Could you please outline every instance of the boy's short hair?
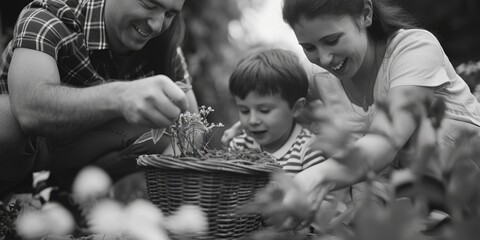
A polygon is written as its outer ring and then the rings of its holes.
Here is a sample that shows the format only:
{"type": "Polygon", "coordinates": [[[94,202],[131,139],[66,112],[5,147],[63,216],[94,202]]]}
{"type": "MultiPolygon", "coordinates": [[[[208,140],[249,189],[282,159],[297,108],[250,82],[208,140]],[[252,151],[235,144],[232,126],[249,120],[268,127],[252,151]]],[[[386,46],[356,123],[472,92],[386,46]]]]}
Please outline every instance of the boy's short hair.
{"type": "Polygon", "coordinates": [[[292,51],[280,49],[262,49],[254,51],[246,56],[240,61],[230,77],[229,84],[229,89],[232,95],[244,99],[249,93],[253,92],[261,96],[267,96],[280,93],[281,97],[287,101],[292,108],[294,104],[299,98],[307,97],[308,87],[308,79],[305,70],[301,65],[297,56],[292,51]]]}

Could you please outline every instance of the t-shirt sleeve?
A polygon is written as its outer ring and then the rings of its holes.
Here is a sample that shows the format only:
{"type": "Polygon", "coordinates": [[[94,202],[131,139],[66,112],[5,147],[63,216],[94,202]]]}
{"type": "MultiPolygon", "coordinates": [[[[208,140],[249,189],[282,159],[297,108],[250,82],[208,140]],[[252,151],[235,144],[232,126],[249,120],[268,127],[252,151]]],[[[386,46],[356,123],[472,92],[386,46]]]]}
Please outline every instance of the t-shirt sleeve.
{"type": "Polygon", "coordinates": [[[315,141],[315,136],[311,136],[313,137],[306,143],[304,152],[302,157],[302,161],[303,169],[306,169],[310,167],[325,161],[325,156],[323,152],[317,148],[315,148],[313,144],[315,141]]]}
{"type": "Polygon", "coordinates": [[[43,52],[51,56],[57,60],[59,50],[63,43],[69,40],[73,36],[72,34],[62,21],[46,9],[38,8],[31,8],[23,11],[20,15],[14,30],[13,43],[13,48],[26,48],[43,52]]]}
{"type": "Polygon", "coordinates": [[[394,44],[394,49],[390,56],[385,56],[391,58],[390,74],[390,88],[398,86],[412,85],[430,87],[439,87],[448,83],[449,79],[444,67],[444,59],[445,55],[441,46],[437,39],[430,32],[418,30],[401,32],[393,39],[391,44],[394,44]]]}

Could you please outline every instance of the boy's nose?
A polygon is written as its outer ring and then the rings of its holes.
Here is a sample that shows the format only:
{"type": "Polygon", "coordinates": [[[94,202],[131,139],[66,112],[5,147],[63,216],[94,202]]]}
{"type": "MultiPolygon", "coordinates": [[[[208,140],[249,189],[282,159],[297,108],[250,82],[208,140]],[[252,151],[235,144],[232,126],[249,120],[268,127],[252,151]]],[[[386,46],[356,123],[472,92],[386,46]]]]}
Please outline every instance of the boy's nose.
{"type": "Polygon", "coordinates": [[[258,125],[260,123],[260,119],[257,117],[255,113],[251,113],[249,119],[249,124],[252,125],[258,125]]]}

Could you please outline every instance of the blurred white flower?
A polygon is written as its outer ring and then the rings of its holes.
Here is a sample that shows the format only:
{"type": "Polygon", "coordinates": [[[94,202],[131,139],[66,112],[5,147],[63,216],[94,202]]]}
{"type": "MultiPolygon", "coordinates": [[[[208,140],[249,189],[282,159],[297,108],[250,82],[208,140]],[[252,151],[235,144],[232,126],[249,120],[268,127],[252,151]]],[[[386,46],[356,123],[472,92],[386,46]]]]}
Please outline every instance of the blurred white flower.
{"type": "Polygon", "coordinates": [[[128,235],[131,236],[129,239],[146,240],[169,240],[169,238],[164,229],[158,226],[156,226],[149,224],[142,224],[138,223],[133,225],[129,225],[127,231],[128,235]]]}
{"type": "Polygon", "coordinates": [[[103,200],[93,207],[88,215],[88,222],[90,226],[90,230],[94,233],[102,233],[106,234],[123,232],[125,229],[125,223],[127,219],[126,215],[124,212],[123,206],[119,203],[115,201],[111,200],[103,200]]]}
{"type": "Polygon", "coordinates": [[[200,235],[206,233],[208,230],[208,220],[206,214],[202,211],[200,207],[192,205],[183,205],[173,214],[167,218],[166,226],[168,230],[175,234],[182,235],[200,235]]]}
{"type": "Polygon", "coordinates": [[[163,214],[159,208],[158,208],[152,203],[146,200],[138,199],[130,203],[129,203],[125,209],[125,213],[127,218],[130,223],[135,225],[138,224],[147,224],[159,227],[163,226],[164,222],[164,218],[163,214]]]}
{"type": "Polygon", "coordinates": [[[15,223],[17,232],[23,239],[38,239],[44,236],[48,233],[48,227],[46,222],[42,213],[38,211],[23,211],[17,218],[15,223]]]}
{"type": "Polygon", "coordinates": [[[81,170],[77,176],[74,182],[72,187],[72,191],[76,199],[81,202],[85,201],[89,199],[96,198],[107,195],[112,183],[111,179],[105,171],[98,167],[88,166],[81,170]]]}
{"type": "Polygon", "coordinates": [[[127,220],[127,231],[134,239],[145,240],[167,240],[169,239],[163,228],[164,222],[164,218],[163,214],[159,208],[158,208],[152,203],[146,200],[138,199],[130,203],[129,203],[125,209],[125,213],[127,220]]]}
{"type": "Polygon", "coordinates": [[[58,203],[50,202],[42,206],[41,212],[44,217],[45,223],[48,227],[49,234],[58,235],[66,235],[73,232],[75,225],[75,221],[72,215],[68,210],[58,203]]]}

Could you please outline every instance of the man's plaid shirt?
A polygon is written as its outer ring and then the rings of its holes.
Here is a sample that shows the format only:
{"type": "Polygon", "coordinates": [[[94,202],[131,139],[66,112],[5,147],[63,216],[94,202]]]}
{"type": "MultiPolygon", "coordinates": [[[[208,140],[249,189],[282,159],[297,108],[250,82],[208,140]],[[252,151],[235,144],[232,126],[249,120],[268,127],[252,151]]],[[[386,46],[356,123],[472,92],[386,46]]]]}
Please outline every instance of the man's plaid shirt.
{"type": "MultiPolygon", "coordinates": [[[[95,85],[115,80],[133,80],[154,75],[154,70],[148,67],[146,59],[136,67],[123,75],[118,75],[119,69],[108,47],[104,18],[104,12],[105,0],[35,0],[22,11],[15,27],[13,38],[6,48],[0,61],[0,94],[8,94],[7,75],[14,48],[27,48],[43,52],[51,56],[56,60],[62,83],[83,87],[95,85]]],[[[186,69],[186,65],[181,50],[177,48],[177,56],[175,60],[175,67],[176,79],[182,79],[190,83],[190,78],[186,69]]]]}

